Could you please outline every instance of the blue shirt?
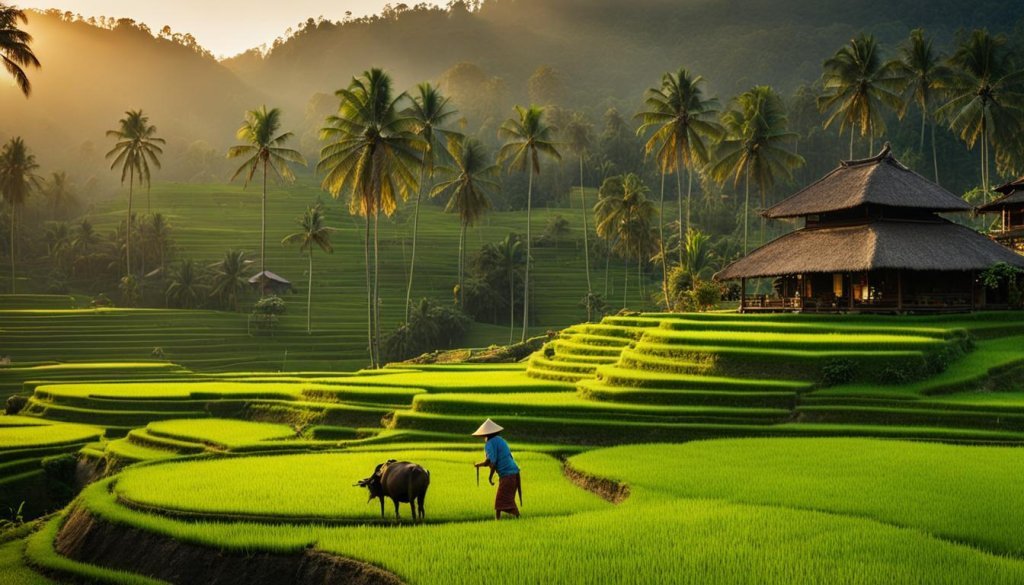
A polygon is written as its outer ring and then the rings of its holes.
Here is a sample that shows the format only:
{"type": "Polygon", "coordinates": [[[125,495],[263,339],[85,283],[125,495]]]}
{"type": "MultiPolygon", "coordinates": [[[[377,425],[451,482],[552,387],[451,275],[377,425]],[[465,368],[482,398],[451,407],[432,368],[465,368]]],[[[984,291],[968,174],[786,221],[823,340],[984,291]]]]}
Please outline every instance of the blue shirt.
{"type": "Polygon", "coordinates": [[[505,440],[498,435],[489,439],[485,444],[485,455],[495,468],[500,478],[503,477],[520,473],[520,469],[514,460],[509,445],[505,440]]]}

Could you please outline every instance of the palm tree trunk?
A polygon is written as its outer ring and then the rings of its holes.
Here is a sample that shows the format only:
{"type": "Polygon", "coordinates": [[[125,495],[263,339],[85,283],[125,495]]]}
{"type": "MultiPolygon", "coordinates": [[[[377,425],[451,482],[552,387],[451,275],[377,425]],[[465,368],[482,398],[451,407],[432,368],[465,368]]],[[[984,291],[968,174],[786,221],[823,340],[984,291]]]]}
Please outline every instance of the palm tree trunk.
{"type": "Polygon", "coordinates": [[[691,226],[691,222],[690,211],[691,207],[692,187],[693,171],[689,168],[686,169],[687,177],[687,230],[689,230],[691,226]]]}
{"type": "MultiPolygon", "coordinates": [[[[267,161],[263,160],[263,179],[262,202],[261,225],[261,245],[260,249],[261,263],[261,273],[265,273],[266,269],[265,261],[266,257],[265,253],[266,233],[266,218],[267,196],[266,190],[267,168],[267,161]]],[[[260,290],[261,299],[264,295],[265,288],[261,285],[260,290]]],[[[267,277],[263,274],[264,279],[267,277]]]]}
{"type": "Polygon", "coordinates": [[[528,162],[528,198],[527,219],[526,242],[526,261],[524,281],[524,301],[523,320],[521,341],[526,341],[527,327],[529,321],[530,281],[531,249],[532,248],[531,235],[532,199],[533,169],[532,165],[528,162]]]}
{"type": "Polygon", "coordinates": [[[425,169],[421,166],[418,186],[414,209],[414,218],[412,240],[412,246],[409,277],[407,288],[406,301],[405,321],[408,322],[411,308],[411,291],[413,284],[416,256],[418,232],[418,221],[425,169]]]}
{"type": "Polygon", "coordinates": [[[587,218],[587,209],[584,185],[583,158],[583,153],[581,152],[579,158],[581,206],[584,243],[585,266],[587,281],[587,308],[588,322],[592,320],[592,287],[589,257],[589,244],[587,218]]]}
{"type": "Polygon", "coordinates": [[[308,279],[307,304],[307,334],[311,334],[311,321],[312,299],[313,273],[313,251],[311,245],[309,253],[309,259],[308,270],[309,274],[308,279]]]}
{"type": "Polygon", "coordinates": [[[853,160],[853,154],[854,136],[855,128],[851,123],[851,130],[849,146],[849,160],[853,160]]]}
{"type": "Polygon", "coordinates": [[[924,155],[925,139],[925,134],[927,123],[927,108],[922,106],[922,118],[921,122],[920,143],[919,149],[923,158],[924,155]]]}
{"type": "Polygon", "coordinates": [[[743,238],[744,254],[748,253],[749,249],[748,244],[749,207],[749,185],[750,175],[749,164],[745,170],[745,188],[744,211],[744,234],[743,238]]]}
{"type": "MultiPolygon", "coordinates": [[[[681,182],[682,164],[682,153],[677,158],[676,174],[677,192],[677,211],[678,231],[679,243],[683,241],[684,226],[683,221],[683,198],[681,182]]],[[[688,219],[685,227],[689,229],[688,219]]]]}
{"type": "Polygon", "coordinates": [[[379,273],[380,272],[379,261],[380,257],[379,250],[379,218],[381,202],[378,200],[375,205],[373,233],[374,241],[374,282],[373,286],[374,334],[375,353],[377,357],[377,368],[381,367],[380,341],[381,337],[380,312],[379,273]]]}
{"type": "Polygon", "coordinates": [[[371,364],[371,368],[376,368],[376,358],[374,350],[374,340],[372,282],[371,280],[370,269],[371,264],[370,259],[370,215],[369,210],[367,207],[365,216],[364,254],[366,279],[367,303],[368,343],[368,350],[370,354],[371,364]]]}
{"type": "Polygon", "coordinates": [[[663,226],[664,219],[665,201],[664,195],[665,193],[665,175],[664,171],[661,175],[660,209],[659,218],[659,236],[661,243],[662,284],[663,297],[667,310],[672,311],[672,306],[668,293],[667,249],[663,226]]]}
{"type": "Polygon", "coordinates": [[[16,294],[16,262],[15,258],[16,228],[16,217],[17,207],[12,200],[11,209],[10,249],[11,273],[11,294],[16,294]]]}
{"type": "MultiPolygon", "coordinates": [[[[763,245],[765,241],[766,220],[764,216],[760,214],[760,232],[759,245],[763,245]]],[[[764,184],[759,181],[759,187],[761,206],[762,213],[766,206],[766,194],[764,184]]]]}
{"type": "Polygon", "coordinates": [[[131,276],[132,272],[131,257],[132,221],[133,186],[134,180],[134,167],[130,167],[130,174],[128,212],[126,227],[126,257],[127,275],[131,276]]]}
{"type": "Polygon", "coordinates": [[[460,308],[464,309],[464,296],[465,292],[464,287],[464,257],[465,241],[467,228],[467,224],[464,220],[461,226],[461,230],[459,244],[459,253],[458,257],[459,267],[458,272],[459,294],[459,304],[460,308]]]}
{"type": "Polygon", "coordinates": [[[643,269],[643,263],[639,258],[637,263],[638,281],[638,287],[640,295],[639,300],[640,307],[642,307],[644,302],[645,294],[645,290],[644,285],[642,267],[643,269]]]}
{"type": "Polygon", "coordinates": [[[939,169],[937,159],[937,147],[935,139],[935,128],[936,124],[932,123],[930,127],[931,139],[931,144],[932,150],[935,179],[936,184],[939,184],[939,169]]]}
{"type": "Polygon", "coordinates": [[[514,277],[515,274],[511,263],[510,262],[508,276],[509,280],[510,302],[510,330],[509,345],[513,344],[514,330],[514,277]]]}
{"type": "Polygon", "coordinates": [[[624,260],[624,279],[623,302],[623,309],[627,308],[628,282],[628,277],[629,273],[628,266],[628,256],[626,256],[624,260]]]}

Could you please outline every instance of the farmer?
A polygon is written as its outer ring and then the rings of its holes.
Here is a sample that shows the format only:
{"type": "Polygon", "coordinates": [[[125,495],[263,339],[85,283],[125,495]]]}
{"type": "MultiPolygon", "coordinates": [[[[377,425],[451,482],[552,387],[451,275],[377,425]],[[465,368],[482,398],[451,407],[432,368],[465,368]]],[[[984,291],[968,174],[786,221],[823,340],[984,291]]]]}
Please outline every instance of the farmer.
{"type": "Polygon", "coordinates": [[[495,472],[499,475],[499,482],[495,500],[495,516],[497,520],[501,519],[502,512],[518,518],[520,513],[515,501],[515,497],[518,491],[521,504],[522,499],[521,490],[520,469],[513,458],[509,445],[503,438],[499,436],[504,429],[488,418],[472,436],[484,437],[486,459],[482,462],[475,464],[475,468],[486,467],[491,469],[492,477],[495,472]]]}

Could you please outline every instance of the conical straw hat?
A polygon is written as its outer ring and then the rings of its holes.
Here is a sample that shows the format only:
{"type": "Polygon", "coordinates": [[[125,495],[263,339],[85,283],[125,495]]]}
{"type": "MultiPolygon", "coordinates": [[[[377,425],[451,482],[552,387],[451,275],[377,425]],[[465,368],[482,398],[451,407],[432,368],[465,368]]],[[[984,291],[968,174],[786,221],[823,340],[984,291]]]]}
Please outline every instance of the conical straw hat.
{"type": "Polygon", "coordinates": [[[489,418],[471,435],[476,436],[485,436],[497,433],[504,430],[503,428],[495,423],[489,418]]]}

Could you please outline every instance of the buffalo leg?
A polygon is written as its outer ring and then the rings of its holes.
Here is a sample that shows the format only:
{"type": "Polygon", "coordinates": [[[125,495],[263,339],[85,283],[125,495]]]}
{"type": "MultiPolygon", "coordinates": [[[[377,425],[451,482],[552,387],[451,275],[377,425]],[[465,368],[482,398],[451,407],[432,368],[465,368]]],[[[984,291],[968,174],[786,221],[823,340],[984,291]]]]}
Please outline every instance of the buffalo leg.
{"type": "Polygon", "coordinates": [[[384,501],[383,497],[380,497],[379,500],[381,512],[381,516],[382,520],[385,518],[384,501]]]}
{"type": "Polygon", "coordinates": [[[425,498],[425,494],[421,494],[418,499],[419,517],[421,521],[425,519],[424,502],[425,498]]]}
{"type": "Polygon", "coordinates": [[[399,502],[397,500],[393,500],[393,501],[395,509],[396,520],[400,520],[399,502]]]}

